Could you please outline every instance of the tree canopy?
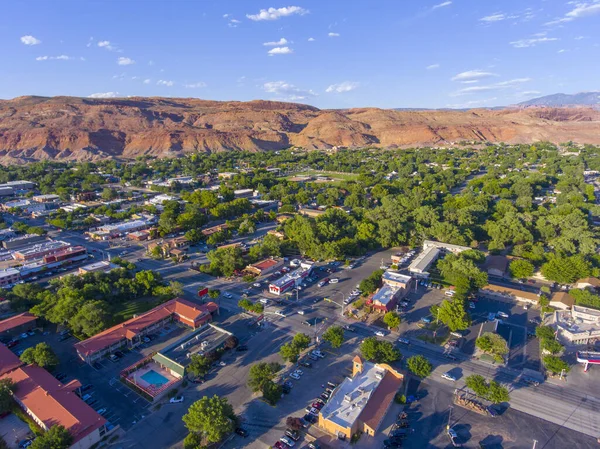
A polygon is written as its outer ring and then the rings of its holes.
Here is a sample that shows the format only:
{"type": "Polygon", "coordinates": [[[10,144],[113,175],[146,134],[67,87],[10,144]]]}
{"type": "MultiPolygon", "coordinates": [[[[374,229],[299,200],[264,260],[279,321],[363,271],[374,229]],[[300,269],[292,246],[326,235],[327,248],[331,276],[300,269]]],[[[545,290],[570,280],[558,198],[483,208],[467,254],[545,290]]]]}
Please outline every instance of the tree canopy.
{"type": "Polygon", "coordinates": [[[191,432],[199,434],[206,443],[219,443],[228,434],[233,430],[235,417],[232,406],[229,404],[227,399],[215,395],[212,397],[205,396],[191,405],[187,413],[182,418],[187,429],[191,432]]]}

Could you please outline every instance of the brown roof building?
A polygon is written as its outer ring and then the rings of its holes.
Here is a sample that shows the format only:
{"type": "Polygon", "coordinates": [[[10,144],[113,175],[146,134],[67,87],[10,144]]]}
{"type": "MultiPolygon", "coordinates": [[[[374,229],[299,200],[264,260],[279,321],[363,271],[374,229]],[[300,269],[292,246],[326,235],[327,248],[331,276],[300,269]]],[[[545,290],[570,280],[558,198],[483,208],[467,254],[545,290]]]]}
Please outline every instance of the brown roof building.
{"type": "Polygon", "coordinates": [[[283,266],[283,259],[269,258],[256,263],[251,265],[248,265],[245,270],[250,273],[260,276],[265,275],[274,271],[283,266]]]}
{"type": "Polygon", "coordinates": [[[7,348],[0,344],[0,379],[11,379],[16,387],[13,396],[18,405],[42,428],[47,431],[54,425],[62,425],[69,431],[73,438],[71,448],[80,449],[87,449],[99,442],[107,433],[106,420],[96,412],[77,395],[76,391],[81,385],[79,381],[73,380],[67,384],[63,384],[45,370],[35,365],[25,365],[7,348]]]}
{"type": "Polygon", "coordinates": [[[600,279],[593,277],[589,277],[578,280],[575,286],[577,288],[581,289],[590,287],[595,289],[600,287],[600,279]]]}
{"type": "Polygon", "coordinates": [[[0,322],[0,336],[15,336],[32,329],[35,327],[37,321],[37,317],[30,313],[25,312],[20,314],[19,314],[1,321],[0,322]]]}
{"type": "Polygon", "coordinates": [[[346,378],[339,386],[335,388],[328,402],[321,410],[319,416],[319,427],[336,436],[344,435],[348,440],[356,433],[360,431],[372,436],[377,432],[394,399],[395,394],[399,391],[403,380],[403,376],[386,364],[375,364],[363,361],[358,355],[353,358],[353,371],[352,378],[346,378]]]}
{"type": "Polygon", "coordinates": [[[491,255],[486,258],[483,267],[489,275],[493,276],[502,277],[505,275],[508,268],[509,261],[507,257],[499,255],[491,255]]]}
{"type": "Polygon", "coordinates": [[[510,299],[522,302],[533,304],[537,304],[539,297],[536,293],[533,293],[515,289],[497,285],[492,284],[488,284],[480,289],[480,293],[486,296],[506,299],[510,299]]]}
{"type": "Polygon", "coordinates": [[[575,298],[569,294],[565,292],[557,292],[552,295],[550,300],[549,305],[557,309],[566,310],[570,309],[575,303],[575,298]]]}
{"type": "Polygon", "coordinates": [[[147,312],[106,330],[86,340],[80,341],[74,345],[77,352],[81,359],[89,363],[126,345],[132,347],[139,345],[143,337],[172,321],[176,321],[195,329],[202,326],[211,321],[214,313],[218,311],[218,306],[214,302],[198,305],[182,298],[176,298],[158,306],[147,312]]]}

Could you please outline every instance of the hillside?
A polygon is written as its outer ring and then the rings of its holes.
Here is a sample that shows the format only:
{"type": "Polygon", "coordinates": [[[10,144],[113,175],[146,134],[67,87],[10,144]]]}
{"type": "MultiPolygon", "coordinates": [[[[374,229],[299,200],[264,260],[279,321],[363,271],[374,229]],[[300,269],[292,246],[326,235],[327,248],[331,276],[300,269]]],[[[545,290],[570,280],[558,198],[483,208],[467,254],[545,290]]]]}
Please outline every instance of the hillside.
{"type": "Polygon", "coordinates": [[[549,95],[533,99],[520,103],[519,106],[536,106],[553,107],[576,106],[600,106],[600,92],[583,92],[575,94],[565,94],[561,93],[549,95]]]}
{"type": "Polygon", "coordinates": [[[0,102],[0,162],[7,163],[52,159],[90,160],[109,157],[132,158],[141,155],[164,157],[191,152],[241,150],[254,151],[283,149],[294,145],[310,149],[335,146],[354,147],[369,145],[384,147],[401,147],[425,145],[442,145],[463,140],[517,143],[526,143],[544,140],[555,142],[572,141],[600,144],[600,112],[590,109],[529,108],[525,109],[450,111],[405,111],[362,108],[343,110],[321,110],[307,105],[266,101],[234,102],[207,101],[198,99],[157,98],[98,99],[65,97],[21,97],[0,102]]]}

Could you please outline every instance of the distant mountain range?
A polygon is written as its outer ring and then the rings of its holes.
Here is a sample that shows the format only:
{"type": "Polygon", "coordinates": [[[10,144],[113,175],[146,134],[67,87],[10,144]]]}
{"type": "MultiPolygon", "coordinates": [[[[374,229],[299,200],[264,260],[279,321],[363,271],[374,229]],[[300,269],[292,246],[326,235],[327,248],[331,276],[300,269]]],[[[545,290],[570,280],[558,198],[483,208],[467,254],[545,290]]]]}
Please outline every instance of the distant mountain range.
{"type": "Polygon", "coordinates": [[[536,106],[553,107],[576,106],[589,106],[600,107],[600,92],[596,91],[592,92],[582,92],[574,94],[567,94],[559,93],[535,98],[518,104],[518,106],[536,106]]]}

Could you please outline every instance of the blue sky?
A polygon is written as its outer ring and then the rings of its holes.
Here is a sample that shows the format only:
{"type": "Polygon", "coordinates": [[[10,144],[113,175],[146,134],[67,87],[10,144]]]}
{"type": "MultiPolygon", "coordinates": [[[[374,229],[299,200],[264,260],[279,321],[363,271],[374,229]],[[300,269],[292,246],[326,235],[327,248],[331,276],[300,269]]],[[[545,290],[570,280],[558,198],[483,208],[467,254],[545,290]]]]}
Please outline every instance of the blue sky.
{"type": "Polygon", "coordinates": [[[504,105],[551,93],[599,90],[600,48],[600,0],[569,1],[565,0],[328,0],[278,2],[271,0],[202,0],[22,1],[10,0],[3,5],[0,41],[4,62],[0,67],[0,98],[7,99],[23,95],[122,96],[169,96],[224,100],[272,99],[307,103],[323,108],[374,107],[471,107],[504,105]]]}

